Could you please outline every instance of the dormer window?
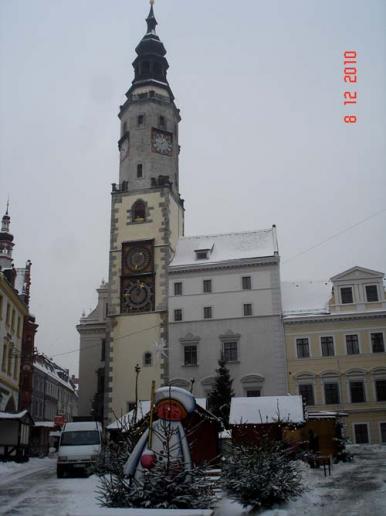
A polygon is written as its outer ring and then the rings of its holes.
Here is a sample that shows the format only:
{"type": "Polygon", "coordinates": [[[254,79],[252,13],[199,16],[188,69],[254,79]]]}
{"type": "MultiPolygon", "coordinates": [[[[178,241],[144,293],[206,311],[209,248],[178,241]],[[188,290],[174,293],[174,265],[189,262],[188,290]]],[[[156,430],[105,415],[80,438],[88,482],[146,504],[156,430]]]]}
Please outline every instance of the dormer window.
{"type": "Polygon", "coordinates": [[[340,288],[341,300],[342,304],[352,304],[353,302],[353,296],[352,287],[342,287],[340,288]]]}
{"type": "Polygon", "coordinates": [[[208,259],[209,250],[197,250],[195,251],[196,255],[196,259],[198,260],[201,260],[208,259]]]}
{"type": "Polygon", "coordinates": [[[378,294],[377,285],[366,285],[365,289],[366,291],[366,298],[367,302],[375,302],[379,301],[378,294]]]}

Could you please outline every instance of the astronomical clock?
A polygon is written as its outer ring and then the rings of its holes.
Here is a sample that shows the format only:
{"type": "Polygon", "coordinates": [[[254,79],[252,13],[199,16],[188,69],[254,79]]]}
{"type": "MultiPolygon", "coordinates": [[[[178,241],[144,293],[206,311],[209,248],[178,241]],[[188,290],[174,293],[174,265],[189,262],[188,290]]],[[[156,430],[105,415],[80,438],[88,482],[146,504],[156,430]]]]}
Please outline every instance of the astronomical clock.
{"type": "Polygon", "coordinates": [[[145,241],[125,243],[122,244],[122,265],[121,288],[121,313],[128,313],[145,312],[154,310],[154,263],[153,240],[145,241]]]}

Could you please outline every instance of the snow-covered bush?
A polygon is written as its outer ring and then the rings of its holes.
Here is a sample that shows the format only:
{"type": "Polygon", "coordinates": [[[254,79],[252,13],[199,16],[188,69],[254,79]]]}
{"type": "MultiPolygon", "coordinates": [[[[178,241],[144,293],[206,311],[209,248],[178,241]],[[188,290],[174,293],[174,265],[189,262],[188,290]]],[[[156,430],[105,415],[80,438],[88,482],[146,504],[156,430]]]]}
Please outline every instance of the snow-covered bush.
{"type": "Polygon", "coordinates": [[[270,507],[275,504],[284,502],[300,494],[303,490],[300,473],[295,462],[289,459],[286,449],[282,443],[264,439],[256,446],[237,444],[233,445],[230,455],[225,458],[221,482],[224,489],[230,498],[239,502],[245,507],[252,506],[252,511],[262,507],[270,507]]]}

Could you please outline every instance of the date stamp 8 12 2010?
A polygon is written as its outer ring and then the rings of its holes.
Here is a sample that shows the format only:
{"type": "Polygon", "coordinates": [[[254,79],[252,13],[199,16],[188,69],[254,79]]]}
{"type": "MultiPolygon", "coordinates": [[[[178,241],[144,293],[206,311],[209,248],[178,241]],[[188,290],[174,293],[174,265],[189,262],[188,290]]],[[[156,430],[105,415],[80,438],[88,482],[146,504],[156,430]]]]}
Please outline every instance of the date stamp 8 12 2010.
{"type": "MultiPolygon", "coordinates": [[[[350,106],[348,107],[356,106],[358,96],[358,92],[356,91],[356,86],[351,86],[357,83],[358,74],[357,57],[357,52],[352,50],[346,50],[343,55],[344,59],[344,79],[346,91],[343,92],[344,102],[344,106],[350,106]],[[355,88],[355,90],[349,89],[350,87],[355,88]]],[[[357,121],[357,116],[351,112],[352,113],[344,115],[344,122],[347,124],[355,124],[357,121]]]]}

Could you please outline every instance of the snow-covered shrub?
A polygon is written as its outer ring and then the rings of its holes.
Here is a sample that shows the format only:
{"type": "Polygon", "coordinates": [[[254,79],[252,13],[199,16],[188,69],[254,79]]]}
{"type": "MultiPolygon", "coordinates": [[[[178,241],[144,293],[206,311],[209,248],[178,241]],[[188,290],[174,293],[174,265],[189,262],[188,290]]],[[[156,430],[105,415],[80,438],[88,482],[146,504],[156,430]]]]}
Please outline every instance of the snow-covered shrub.
{"type": "Polygon", "coordinates": [[[252,511],[262,507],[270,507],[275,504],[284,502],[300,494],[303,490],[300,473],[295,462],[289,459],[286,449],[282,443],[264,439],[256,446],[237,444],[233,445],[231,454],[225,458],[221,482],[224,489],[230,498],[239,502],[245,507],[252,506],[252,511]]]}

